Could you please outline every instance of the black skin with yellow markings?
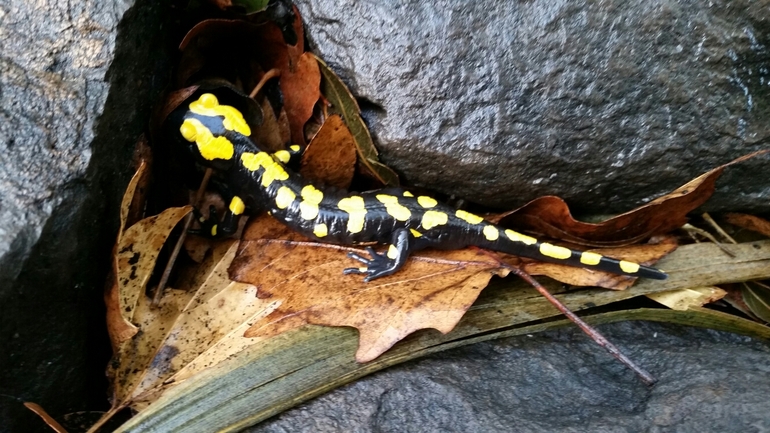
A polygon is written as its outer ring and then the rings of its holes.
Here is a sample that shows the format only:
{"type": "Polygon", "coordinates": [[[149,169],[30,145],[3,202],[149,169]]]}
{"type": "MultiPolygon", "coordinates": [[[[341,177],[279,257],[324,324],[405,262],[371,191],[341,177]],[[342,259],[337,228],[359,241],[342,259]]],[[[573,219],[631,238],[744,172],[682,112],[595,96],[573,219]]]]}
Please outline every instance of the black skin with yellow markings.
{"type": "Polygon", "coordinates": [[[351,258],[363,263],[363,267],[346,269],[345,273],[364,274],[367,281],[393,274],[402,267],[412,252],[425,248],[456,249],[473,246],[540,260],[635,277],[665,279],[667,275],[659,270],[586,252],[580,252],[538,241],[526,235],[496,226],[475,215],[448,206],[426,196],[416,197],[399,187],[360,193],[318,189],[285,165],[292,160],[296,160],[302,149],[294,145],[291,150],[269,154],[263,151],[249,138],[251,132],[236,107],[221,105],[212,93],[203,93],[185,103],[171,118],[174,122],[172,129],[186,143],[198,162],[217,171],[232,195],[222,223],[218,224],[215,217],[203,224],[205,234],[217,237],[234,233],[240,215],[267,212],[291,228],[310,238],[323,242],[348,245],[376,242],[390,245],[386,253],[378,253],[368,247],[370,258],[350,253],[351,258]]]}

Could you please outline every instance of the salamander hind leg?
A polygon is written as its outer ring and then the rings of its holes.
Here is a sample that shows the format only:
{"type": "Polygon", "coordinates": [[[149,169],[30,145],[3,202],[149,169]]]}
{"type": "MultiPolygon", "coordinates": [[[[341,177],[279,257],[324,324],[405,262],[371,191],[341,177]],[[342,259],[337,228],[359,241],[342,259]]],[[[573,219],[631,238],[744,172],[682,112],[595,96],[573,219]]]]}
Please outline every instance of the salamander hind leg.
{"type": "Polygon", "coordinates": [[[358,268],[348,268],[344,270],[344,274],[363,274],[367,276],[363,279],[366,282],[395,273],[402,268],[410,254],[412,249],[411,235],[407,228],[396,230],[393,234],[392,241],[386,253],[378,253],[372,247],[367,247],[370,258],[364,257],[355,253],[349,253],[348,256],[364,264],[366,267],[358,268]]]}
{"type": "Polygon", "coordinates": [[[244,213],[245,207],[244,203],[238,196],[234,196],[231,200],[228,208],[225,213],[223,220],[220,223],[215,206],[211,205],[209,209],[209,214],[208,219],[204,217],[196,207],[194,210],[195,216],[200,226],[199,230],[188,230],[189,233],[217,239],[231,236],[237,231],[239,216],[244,213]]]}

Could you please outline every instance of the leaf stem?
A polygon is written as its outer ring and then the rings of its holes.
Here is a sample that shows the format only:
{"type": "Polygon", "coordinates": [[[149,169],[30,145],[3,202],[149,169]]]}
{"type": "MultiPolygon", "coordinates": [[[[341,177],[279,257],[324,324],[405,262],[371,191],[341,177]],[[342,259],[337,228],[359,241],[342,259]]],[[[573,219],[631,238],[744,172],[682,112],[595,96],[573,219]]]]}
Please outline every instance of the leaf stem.
{"type": "Polygon", "coordinates": [[[653,385],[658,381],[651,374],[639,366],[626,356],[613,344],[602,335],[599,331],[588,324],[573,312],[554,296],[548,292],[546,288],[531,276],[520,268],[504,264],[512,272],[530,284],[543,296],[563,314],[574,323],[585,333],[598,344],[607,350],[610,354],[637,374],[644,383],[649,386],[653,385]]]}
{"type": "Polygon", "coordinates": [[[259,81],[255,86],[249,95],[250,98],[254,99],[262,88],[263,88],[267,81],[273,78],[281,76],[281,70],[277,68],[274,68],[269,70],[263,75],[259,81]]]}
{"type": "MultiPolygon", "coordinates": [[[[185,218],[182,231],[176,243],[162,275],[159,283],[155,291],[152,302],[153,308],[158,306],[174,265],[185,239],[194,217],[194,212],[190,212],[185,218]]],[[[208,183],[213,171],[211,168],[207,168],[193,202],[194,206],[198,206],[205,192],[208,183]]]]}

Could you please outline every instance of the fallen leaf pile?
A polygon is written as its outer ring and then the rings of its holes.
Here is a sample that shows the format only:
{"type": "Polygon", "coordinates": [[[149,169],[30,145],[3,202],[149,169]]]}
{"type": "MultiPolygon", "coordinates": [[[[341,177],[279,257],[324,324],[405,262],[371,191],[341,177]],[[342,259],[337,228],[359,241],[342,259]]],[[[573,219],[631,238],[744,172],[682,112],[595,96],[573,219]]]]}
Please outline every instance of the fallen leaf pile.
{"type": "MultiPolygon", "coordinates": [[[[515,325],[523,329],[547,329],[541,321],[557,314],[527,287],[478,298],[494,277],[506,277],[510,266],[571,285],[594,287],[581,290],[556,284],[550,289],[577,311],[645,294],[681,315],[696,312],[725,328],[732,319],[699,310],[702,306],[723,299],[759,321],[770,321],[770,287],[763,283],[744,283],[734,278],[770,278],[763,266],[770,261],[770,223],[757,215],[726,214],[724,224],[752,234],[756,252],[744,244],[735,245],[735,257],[720,257],[720,252],[700,247],[695,265],[689,262],[693,244],[677,250],[685,235],[673,233],[688,221],[687,215],[708,199],[721,172],[749,155],[706,173],[669,194],[629,212],[593,225],[575,220],[559,197],[541,197],[514,211],[488,216],[490,221],[571,246],[599,247],[600,254],[650,265],[670,254],[668,282],[644,281],[631,288],[633,278],[486,252],[475,248],[453,251],[424,250],[414,254],[400,272],[369,283],[341,271],[356,264],[346,253],[366,254],[358,248],[310,242],[265,214],[251,219],[239,239],[218,241],[190,238],[158,305],[152,304],[152,294],[167,259],[170,242],[179,238],[179,223],[191,210],[192,206],[162,206],[191,194],[181,185],[148,184],[149,174],[170,170],[145,156],[126,191],[121,208],[121,224],[114,251],[113,271],[106,296],[108,328],[115,353],[109,367],[112,407],[92,431],[125,407],[141,413],[131,423],[145,422],[157,410],[212,377],[221,378],[248,365],[243,359],[271,358],[281,351],[307,350],[306,359],[298,352],[284,366],[266,367],[258,374],[268,374],[255,389],[292,378],[311,364],[336,359],[344,369],[336,373],[340,380],[298,388],[296,398],[283,397],[251,418],[242,414],[229,425],[242,427],[323,390],[368,372],[351,364],[353,357],[338,347],[312,347],[313,324],[357,329],[355,360],[379,368],[462,341],[484,338],[515,325]],[[154,191],[168,186],[182,191],[147,195],[149,187],[154,191]],[[163,209],[153,216],[140,215],[144,209],[163,209]],[[278,343],[284,335],[294,339],[292,346],[278,343]],[[318,350],[333,350],[335,356],[320,357],[318,350]],[[442,334],[415,331],[434,328],[442,334]],[[718,277],[698,268],[705,265],[718,277]]],[[[168,115],[201,88],[224,87],[248,99],[247,118],[254,122],[256,137],[270,150],[284,149],[293,144],[307,145],[298,170],[316,183],[345,189],[354,184],[375,187],[398,185],[398,176],[380,161],[353,95],[326,64],[305,50],[303,28],[298,10],[274,10],[278,2],[219,0],[212,2],[224,10],[239,10],[238,18],[205,20],[194,26],[183,40],[175,84],[153,121],[151,138],[157,140],[168,115]]],[[[765,332],[763,325],[747,321],[739,324],[756,335],[765,332]]],[[[154,156],[172,153],[159,142],[153,144],[154,156]]],[[[327,331],[345,341],[348,336],[327,331]]],[[[651,312],[646,318],[665,317],[651,312]]]]}

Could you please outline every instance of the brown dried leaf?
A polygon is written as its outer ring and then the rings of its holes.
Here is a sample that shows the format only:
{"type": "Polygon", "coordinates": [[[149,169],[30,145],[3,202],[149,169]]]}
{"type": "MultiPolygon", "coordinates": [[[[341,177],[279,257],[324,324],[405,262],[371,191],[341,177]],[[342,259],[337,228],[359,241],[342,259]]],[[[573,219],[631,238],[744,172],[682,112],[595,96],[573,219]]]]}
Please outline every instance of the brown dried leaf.
{"type": "Polygon", "coordinates": [[[247,227],[239,252],[230,269],[231,278],[237,281],[249,282],[259,287],[259,296],[281,302],[276,311],[257,321],[245,332],[246,337],[269,337],[306,324],[356,327],[360,333],[359,348],[355,358],[360,362],[372,360],[409,334],[419,329],[434,328],[445,334],[451,330],[474,301],[493,275],[504,275],[508,272],[486,253],[477,250],[429,251],[418,253],[396,274],[363,284],[362,277],[342,274],[345,268],[357,265],[344,253],[361,250],[306,241],[297,233],[287,233],[287,228],[270,217],[260,217],[247,227]]]}
{"type": "Polygon", "coordinates": [[[120,225],[113,253],[112,268],[108,281],[109,287],[105,294],[106,314],[108,331],[114,350],[118,344],[134,335],[138,331],[120,306],[121,288],[118,281],[120,270],[117,251],[125,246],[123,240],[125,229],[131,219],[135,219],[135,204],[142,201],[144,183],[146,182],[149,171],[147,164],[141,162],[136,172],[129,183],[123,197],[120,209],[120,225]]]}
{"type": "MultiPolygon", "coordinates": [[[[263,112],[263,122],[261,126],[254,131],[255,138],[261,149],[272,152],[287,148],[291,137],[284,137],[282,133],[282,126],[276,117],[273,109],[266,97],[263,97],[257,100],[261,107],[263,112]]],[[[282,110],[281,115],[286,115],[282,110]]]]}
{"type": "Polygon", "coordinates": [[[116,256],[118,267],[118,283],[120,287],[120,294],[119,299],[121,311],[126,320],[133,321],[136,305],[139,297],[145,293],[147,282],[154,269],[156,259],[168,236],[180,220],[193,209],[189,206],[178,208],[170,208],[155,216],[145,218],[127,229],[119,242],[116,256]]]}
{"type": "Polygon", "coordinates": [[[770,222],[762,218],[756,216],[740,213],[727,213],[724,217],[727,222],[747,230],[753,231],[761,234],[770,238],[770,222]]]}
{"type": "MultiPolygon", "coordinates": [[[[304,53],[301,41],[295,46],[286,45],[279,27],[271,22],[256,25],[242,20],[209,19],[199,23],[188,32],[180,46],[182,50],[177,85],[182,86],[191,81],[211,77],[221,77],[233,83],[240,83],[247,94],[257,83],[261,72],[276,68],[281,71],[279,82],[283,95],[284,109],[288,117],[293,142],[305,145],[304,125],[312,115],[313,108],[320,96],[320,71],[314,57],[309,53],[304,53]]],[[[301,18],[297,12],[295,29],[302,29],[301,18]]],[[[298,41],[304,40],[301,31],[298,35],[298,41]]]]}
{"type": "Polygon", "coordinates": [[[257,299],[255,286],[230,281],[227,276],[227,270],[238,247],[237,242],[230,240],[216,243],[204,262],[194,268],[186,270],[177,282],[177,286],[166,293],[158,307],[153,307],[150,298],[143,294],[138,298],[133,320],[141,331],[121,344],[113,359],[109,373],[113,384],[113,407],[140,407],[152,401],[161,395],[165,383],[176,373],[184,369],[195,372],[221,361],[231,354],[259,340],[243,338],[243,333],[248,327],[249,320],[269,314],[273,301],[257,299]]]}
{"type": "Polygon", "coordinates": [[[291,135],[294,143],[305,144],[304,125],[313,116],[313,107],[320,97],[320,81],[321,77],[319,68],[314,56],[310,53],[304,53],[296,59],[290,59],[289,67],[282,71],[280,82],[280,86],[284,96],[284,108],[288,117],[291,128],[291,135]]]}
{"type": "Polygon", "coordinates": [[[359,156],[359,168],[361,173],[375,180],[384,186],[399,186],[398,175],[391,169],[378,161],[378,151],[374,145],[368,129],[360,114],[360,108],[355,98],[341,79],[320,58],[316,58],[323,78],[322,87],[324,97],[333,105],[335,110],[343,117],[355,141],[359,156]]]}
{"type": "Polygon", "coordinates": [[[353,178],[356,160],[356,149],[352,135],[340,116],[333,115],[328,117],[303,154],[300,173],[309,180],[343,189],[349,188],[353,178]]]}
{"type": "Polygon", "coordinates": [[[713,194],[716,180],[727,167],[769,151],[760,151],[736,159],[712,170],[698,177],[672,192],[632,211],[622,214],[598,224],[587,223],[575,220],[572,216],[566,203],[558,197],[548,196],[536,199],[516,210],[498,215],[489,219],[504,226],[516,227],[520,230],[529,230],[540,235],[581,245],[604,246],[625,245],[636,242],[656,234],[663,234],[680,227],[686,223],[688,213],[702,204],[713,194]]]}

